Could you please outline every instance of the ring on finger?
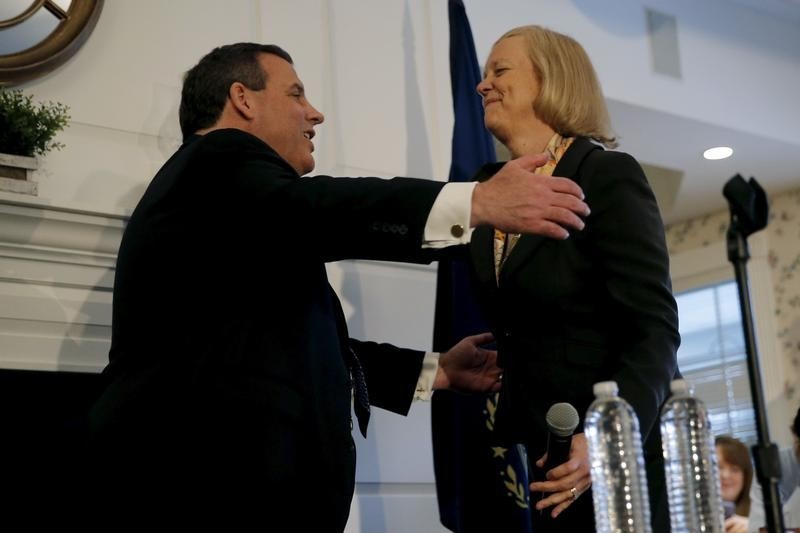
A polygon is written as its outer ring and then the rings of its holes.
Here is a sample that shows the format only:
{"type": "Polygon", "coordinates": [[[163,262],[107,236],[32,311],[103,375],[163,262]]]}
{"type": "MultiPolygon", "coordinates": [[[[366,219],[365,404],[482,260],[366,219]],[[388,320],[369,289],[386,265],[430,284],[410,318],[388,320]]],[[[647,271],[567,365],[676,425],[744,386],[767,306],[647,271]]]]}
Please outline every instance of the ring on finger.
{"type": "Polygon", "coordinates": [[[576,501],[579,495],[579,493],[576,487],[574,487],[569,490],[569,491],[571,495],[572,501],[576,501]]]}

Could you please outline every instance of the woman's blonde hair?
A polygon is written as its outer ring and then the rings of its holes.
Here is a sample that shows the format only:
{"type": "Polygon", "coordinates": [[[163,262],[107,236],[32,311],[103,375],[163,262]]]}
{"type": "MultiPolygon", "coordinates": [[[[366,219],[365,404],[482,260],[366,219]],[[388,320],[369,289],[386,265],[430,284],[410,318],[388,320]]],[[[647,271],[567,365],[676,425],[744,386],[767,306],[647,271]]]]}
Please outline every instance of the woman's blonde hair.
{"type": "Polygon", "coordinates": [[[536,25],[529,25],[515,28],[505,33],[497,42],[510,37],[518,36],[525,39],[528,54],[540,83],[540,92],[534,104],[535,115],[562,136],[582,136],[590,138],[610,148],[617,147],[616,138],[611,130],[609,115],[597,76],[589,58],[582,46],[570,37],[536,25]]]}

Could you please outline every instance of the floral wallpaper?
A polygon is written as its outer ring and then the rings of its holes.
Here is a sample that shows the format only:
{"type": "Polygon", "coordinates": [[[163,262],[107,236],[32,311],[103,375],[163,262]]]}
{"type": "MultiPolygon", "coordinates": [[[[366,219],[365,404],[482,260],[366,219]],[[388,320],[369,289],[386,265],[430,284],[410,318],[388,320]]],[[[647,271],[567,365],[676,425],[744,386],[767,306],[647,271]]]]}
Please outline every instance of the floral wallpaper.
{"type": "MultiPolygon", "coordinates": [[[[800,394],[800,188],[770,198],[770,215],[767,228],[769,249],[768,257],[775,294],[775,318],[778,340],[786,361],[784,367],[787,371],[785,387],[787,400],[796,400],[800,394]]],[[[671,254],[705,246],[724,239],[729,223],[729,214],[726,210],[667,226],[667,244],[671,254]]]]}

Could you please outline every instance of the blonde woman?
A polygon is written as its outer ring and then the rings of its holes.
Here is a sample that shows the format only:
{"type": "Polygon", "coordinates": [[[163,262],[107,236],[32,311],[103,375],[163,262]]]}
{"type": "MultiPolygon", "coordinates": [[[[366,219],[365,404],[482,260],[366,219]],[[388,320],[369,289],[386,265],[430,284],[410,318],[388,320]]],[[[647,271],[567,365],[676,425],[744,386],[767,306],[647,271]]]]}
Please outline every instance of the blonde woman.
{"type": "MultiPolygon", "coordinates": [[[[663,226],[656,202],[640,165],[630,155],[603,149],[616,147],[600,85],[587,54],[574,39],[536,25],[511,29],[494,44],[477,91],[483,99],[486,126],[514,157],[545,152],[551,160],[537,172],[570,178],[582,186],[590,210],[585,229],[564,240],[502,233],[489,227],[476,228],[470,247],[481,300],[497,340],[501,364],[506,368],[496,416],[498,427],[512,441],[527,445],[536,482],[531,485],[535,531],[592,531],[594,526],[587,445],[582,431],[584,414],[593,399],[592,387],[597,381],[616,380],[622,396],[633,405],[641,424],[656,532],[668,528],[659,433],[656,428],[659,410],[668,394],[670,381],[677,375],[676,351],[679,343],[677,309],[672,293],[663,226]],[[568,462],[544,472],[542,459],[547,441],[545,413],[556,402],[570,402],[581,415],[568,462]]],[[[482,168],[477,179],[487,179],[503,165],[497,164],[482,168]]]]}

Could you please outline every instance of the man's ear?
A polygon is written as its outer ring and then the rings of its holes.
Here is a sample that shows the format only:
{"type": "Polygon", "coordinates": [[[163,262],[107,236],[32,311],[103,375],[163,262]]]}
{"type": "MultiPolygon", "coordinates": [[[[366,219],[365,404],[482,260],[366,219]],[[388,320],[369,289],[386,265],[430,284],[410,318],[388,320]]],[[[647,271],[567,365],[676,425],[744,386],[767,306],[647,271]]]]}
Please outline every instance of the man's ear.
{"type": "Polygon", "coordinates": [[[250,120],[254,118],[255,114],[253,103],[250,98],[250,91],[240,82],[235,82],[230,86],[229,93],[229,99],[235,111],[246,119],[250,120]]]}

